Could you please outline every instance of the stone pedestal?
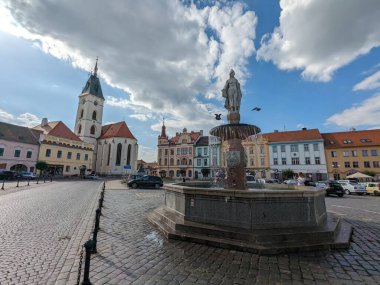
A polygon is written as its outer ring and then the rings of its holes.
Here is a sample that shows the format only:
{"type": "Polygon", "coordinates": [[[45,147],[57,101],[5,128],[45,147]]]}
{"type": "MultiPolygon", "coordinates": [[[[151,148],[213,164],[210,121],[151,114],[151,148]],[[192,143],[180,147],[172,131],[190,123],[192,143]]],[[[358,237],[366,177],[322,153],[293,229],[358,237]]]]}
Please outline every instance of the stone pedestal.
{"type": "Polygon", "coordinates": [[[239,111],[229,111],[227,115],[227,119],[229,124],[239,124],[240,122],[240,116],[239,111]]]}
{"type": "Polygon", "coordinates": [[[224,184],[225,189],[229,189],[242,190],[246,189],[246,179],[245,168],[246,164],[245,153],[244,149],[242,145],[241,139],[229,139],[228,142],[228,147],[225,154],[226,170],[226,175],[225,179],[224,184]]]}

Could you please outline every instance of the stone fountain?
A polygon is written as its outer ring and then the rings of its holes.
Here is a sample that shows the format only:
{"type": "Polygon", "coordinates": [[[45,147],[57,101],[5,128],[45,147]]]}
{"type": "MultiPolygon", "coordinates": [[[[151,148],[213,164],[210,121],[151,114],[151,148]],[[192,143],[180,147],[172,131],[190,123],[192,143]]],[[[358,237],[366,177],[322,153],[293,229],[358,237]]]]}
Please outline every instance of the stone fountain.
{"type": "Polygon", "coordinates": [[[295,186],[291,189],[285,185],[267,185],[266,189],[254,190],[247,190],[245,169],[246,161],[242,140],[261,131],[257,126],[240,123],[240,104],[242,95],[238,80],[234,77],[235,73],[231,69],[230,76],[226,83],[221,95],[225,98],[225,107],[228,111],[227,119],[229,124],[217,126],[210,131],[211,135],[219,137],[228,145],[224,154],[226,167],[225,174],[224,188],[213,188],[210,182],[190,182],[165,185],[165,205],[156,209],[148,215],[148,219],[162,231],[167,238],[185,240],[219,247],[239,250],[262,254],[276,254],[286,252],[347,248],[352,234],[352,227],[338,217],[326,212],[325,199],[325,191],[307,187],[295,186]]]}

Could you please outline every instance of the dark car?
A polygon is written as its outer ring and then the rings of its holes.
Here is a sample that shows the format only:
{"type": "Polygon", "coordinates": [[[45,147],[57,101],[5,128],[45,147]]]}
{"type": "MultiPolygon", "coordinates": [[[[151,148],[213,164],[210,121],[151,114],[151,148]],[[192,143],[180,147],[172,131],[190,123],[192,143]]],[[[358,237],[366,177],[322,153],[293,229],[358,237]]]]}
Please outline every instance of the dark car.
{"type": "Polygon", "coordinates": [[[163,187],[163,182],[161,178],[162,177],[153,176],[149,176],[147,175],[140,178],[134,179],[128,182],[128,187],[134,188],[134,189],[139,187],[140,188],[144,188],[153,187],[157,189],[159,189],[162,185],[163,187]]]}
{"type": "Polygon", "coordinates": [[[311,186],[316,187],[316,183],[312,181],[306,180],[304,183],[305,186],[311,186]]]}
{"type": "Polygon", "coordinates": [[[345,191],[342,185],[336,181],[327,181],[329,182],[325,182],[326,188],[325,187],[326,192],[326,196],[332,194],[334,194],[340,197],[343,197],[345,191]]]}
{"type": "Polygon", "coordinates": [[[0,180],[9,180],[16,179],[17,177],[17,173],[12,171],[8,171],[4,170],[6,171],[1,171],[0,174],[0,180]]]}

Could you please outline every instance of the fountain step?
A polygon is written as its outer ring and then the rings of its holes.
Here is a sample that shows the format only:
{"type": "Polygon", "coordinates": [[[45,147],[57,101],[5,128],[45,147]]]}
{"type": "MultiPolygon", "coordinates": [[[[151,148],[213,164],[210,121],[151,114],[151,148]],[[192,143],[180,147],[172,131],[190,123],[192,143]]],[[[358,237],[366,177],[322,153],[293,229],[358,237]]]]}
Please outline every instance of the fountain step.
{"type": "Polygon", "coordinates": [[[168,238],[191,241],[218,247],[245,251],[262,254],[275,254],[285,252],[291,252],[317,250],[328,250],[338,248],[348,248],[352,230],[350,225],[336,217],[329,215],[326,224],[320,227],[310,228],[301,228],[266,230],[244,231],[211,225],[185,221],[179,213],[160,207],[148,215],[148,219],[160,229],[165,235],[168,238]]]}

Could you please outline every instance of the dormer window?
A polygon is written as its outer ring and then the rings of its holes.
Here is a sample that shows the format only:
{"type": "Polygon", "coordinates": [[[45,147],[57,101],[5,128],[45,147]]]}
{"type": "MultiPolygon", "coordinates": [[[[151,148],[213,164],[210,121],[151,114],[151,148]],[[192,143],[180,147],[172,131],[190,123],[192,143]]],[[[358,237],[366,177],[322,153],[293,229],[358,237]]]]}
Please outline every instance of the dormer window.
{"type": "Polygon", "coordinates": [[[369,139],[368,139],[361,139],[359,140],[363,143],[368,143],[373,141],[369,139]]]}
{"type": "Polygon", "coordinates": [[[344,140],[343,142],[344,144],[348,144],[352,143],[352,140],[344,140]]]}
{"type": "Polygon", "coordinates": [[[331,140],[330,143],[331,144],[335,144],[335,142],[331,140]]]}

